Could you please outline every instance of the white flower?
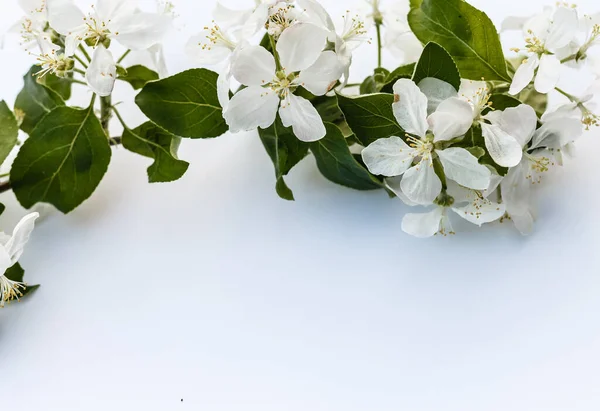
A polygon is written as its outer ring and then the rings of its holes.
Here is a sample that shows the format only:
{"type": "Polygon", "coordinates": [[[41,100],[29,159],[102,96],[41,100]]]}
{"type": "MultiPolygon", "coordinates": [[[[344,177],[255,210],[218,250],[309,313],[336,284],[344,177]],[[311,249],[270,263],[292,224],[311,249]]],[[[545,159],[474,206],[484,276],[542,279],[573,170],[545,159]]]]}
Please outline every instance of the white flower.
{"type": "Polygon", "coordinates": [[[48,35],[44,33],[38,37],[37,42],[40,49],[40,55],[31,54],[37,56],[38,63],[43,69],[35,74],[39,77],[43,77],[49,73],[55,74],[59,77],[65,77],[74,67],[74,60],[60,51],[61,47],[52,43],[48,35]]]}
{"type": "Polygon", "coordinates": [[[335,44],[335,52],[341,63],[344,69],[344,81],[341,88],[347,84],[349,77],[349,70],[352,63],[352,57],[355,50],[361,45],[372,40],[368,34],[369,27],[360,13],[353,13],[348,10],[343,18],[344,22],[341,32],[338,34],[336,27],[331,17],[322,5],[317,0],[298,0],[298,4],[303,9],[302,19],[306,22],[318,25],[329,31],[328,40],[335,44]]]}
{"type": "Polygon", "coordinates": [[[0,231],[0,274],[0,303],[0,307],[4,307],[5,303],[15,299],[19,300],[27,284],[10,280],[4,275],[8,269],[17,263],[20,257],[34,227],[35,220],[39,217],[39,213],[31,213],[23,218],[14,229],[12,237],[0,231]]]}
{"type": "Polygon", "coordinates": [[[579,27],[579,21],[576,9],[559,6],[552,16],[547,13],[532,18],[525,26],[527,49],[528,55],[516,72],[509,91],[512,96],[518,94],[535,79],[534,86],[537,91],[546,94],[555,88],[561,75],[562,64],[556,54],[563,48],[569,45],[577,35],[579,27]]]}
{"type": "Polygon", "coordinates": [[[98,0],[91,13],[86,15],[76,6],[72,0],[47,0],[48,14],[48,19],[52,28],[65,37],[65,54],[69,56],[73,55],[77,47],[83,42],[96,49],[86,78],[91,89],[100,96],[106,96],[110,94],[114,85],[116,68],[116,64],[111,53],[107,50],[112,40],[116,40],[129,50],[146,50],[159,43],[170,28],[172,23],[171,17],[163,13],[152,13],[142,12],[137,9],[136,1],[130,0],[98,0]],[[96,57],[101,60],[95,62],[96,57]]]}
{"type": "Polygon", "coordinates": [[[21,44],[25,50],[29,50],[37,45],[37,41],[40,36],[44,34],[47,28],[47,17],[46,0],[18,0],[19,5],[25,14],[14,26],[9,29],[8,33],[19,33],[21,37],[21,44]]]}
{"type": "Polygon", "coordinates": [[[496,188],[501,179],[499,176],[495,176],[488,190],[484,191],[471,190],[460,186],[454,183],[450,183],[448,189],[449,201],[453,205],[443,206],[437,205],[433,210],[427,213],[417,214],[410,213],[405,216],[402,223],[402,227],[403,231],[410,235],[420,238],[428,238],[438,234],[446,236],[455,234],[448,214],[448,210],[452,211],[462,218],[471,223],[479,226],[499,220],[505,215],[506,211],[505,205],[489,200],[488,197],[496,188]]]}
{"type": "Polygon", "coordinates": [[[394,114],[400,126],[408,133],[407,139],[411,146],[406,144],[402,138],[394,136],[376,141],[363,150],[362,155],[364,162],[373,174],[388,177],[404,176],[401,183],[402,192],[414,203],[424,205],[432,204],[442,191],[442,183],[434,168],[434,161],[439,161],[445,173],[446,177],[465,187],[477,190],[487,189],[490,184],[491,174],[489,169],[478,163],[478,159],[463,148],[439,148],[453,139],[464,135],[472,126],[472,108],[468,103],[455,97],[445,100],[438,106],[436,111],[428,116],[428,99],[412,80],[401,79],[393,86],[397,101],[393,105],[394,114]]]}
{"type": "Polygon", "coordinates": [[[600,126],[600,116],[596,114],[600,108],[596,98],[600,93],[600,78],[596,78],[590,86],[585,91],[581,97],[568,95],[570,102],[560,106],[553,111],[546,112],[542,117],[542,121],[546,122],[558,118],[580,118],[582,123],[588,131],[592,126],[600,126]]]}
{"type": "Polygon", "coordinates": [[[247,87],[235,94],[224,112],[224,117],[232,132],[247,131],[272,126],[278,112],[285,127],[292,127],[296,136],[303,141],[315,141],[325,137],[325,127],[319,114],[309,101],[293,94],[300,85],[315,95],[322,95],[329,91],[342,74],[342,70],[334,51],[323,51],[327,38],[327,32],[314,25],[306,23],[299,23],[284,31],[276,46],[281,65],[280,71],[273,56],[261,46],[248,46],[239,51],[232,66],[233,77],[247,87]]]}
{"type": "Polygon", "coordinates": [[[498,117],[498,121],[506,131],[517,139],[523,148],[523,156],[521,161],[516,167],[511,168],[501,184],[502,199],[506,205],[508,214],[523,234],[529,234],[533,226],[534,214],[531,202],[531,192],[532,186],[540,183],[542,174],[549,171],[550,167],[562,161],[562,151],[572,142],[581,136],[583,132],[582,124],[578,120],[570,118],[554,118],[546,122],[537,131],[537,115],[531,107],[526,105],[522,105],[513,109],[508,109],[498,117]],[[519,118],[520,121],[505,120],[510,117],[519,118]]]}

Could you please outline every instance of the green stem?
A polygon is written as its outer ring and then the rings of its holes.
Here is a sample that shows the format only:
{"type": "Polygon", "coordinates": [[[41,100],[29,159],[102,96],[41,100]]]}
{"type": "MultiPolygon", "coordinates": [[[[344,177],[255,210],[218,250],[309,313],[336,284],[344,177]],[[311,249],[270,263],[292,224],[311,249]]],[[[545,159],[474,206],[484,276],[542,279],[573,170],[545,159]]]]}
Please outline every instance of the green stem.
{"type": "MultiPolygon", "coordinates": [[[[447,190],[447,180],[445,172],[443,166],[439,157],[436,157],[433,161],[434,170],[440,179],[442,184],[443,191],[447,190]]],[[[424,164],[420,165],[423,166],[427,166],[424,164]]]]}
{"type": "Polygon", "coordinates": [[[119,64],[128,56],[131,51],[130,49],[128,50],[118,59],[116,63],[119,64]]]}
{"type": "Polygon", "coordinates": [[[79,48],[88,62],[91,62],[91,58],[84,46],[81,44],[80,43],[79,48]]]}
{"type": "Polygon", "coordinates": [[[110,121],[112,117],[112,100],[111,96],[100,97],[100,120],[102,127],[105,132],[107,136],[110,136],[109,129],[110,121]]]}
{"type": "Polygon", "coordinates": [[[84,76],[86,75],[86,72],[80,69],[76,68],[75,69],[74,67],[73,72],[80,74],[84,76]]]}
{"type": "Polygon", "coordinates": [[[78,84],[87,86],[87,83],[83,81],[71,78],[63,78],[62,81],[66,81],[74,84],[78,84]]]}
{"type": "Polygon", "coordinates": [[[277,71],[280,71],[282,69],[280,60],[276,47],[276,42],[273,36],[269,35],[270,42],[273,54],[275,58],[276,63],[277,71]]]}
{"type": "Polygon", "coordinates": [[[566,97],[572,102],[576,102],[579,103],[579,99],[572,95],[568,93],[557,87],[556,86],[555,90],[566,97]]]}
{"type": "Polygon", "coordinates": [[[79,55],[74,54],[73,56],[86,70],[88,67],[88,66],[85,61],[78,56],[79,55]]]}
{"type": "Polygon", "coordinates": [[[381,24],[377,23],[376,24],[377,39],[378,55],[378,68],[382,68],[382,46],[383,48],[382,41],[381,28],[381,24]]]}

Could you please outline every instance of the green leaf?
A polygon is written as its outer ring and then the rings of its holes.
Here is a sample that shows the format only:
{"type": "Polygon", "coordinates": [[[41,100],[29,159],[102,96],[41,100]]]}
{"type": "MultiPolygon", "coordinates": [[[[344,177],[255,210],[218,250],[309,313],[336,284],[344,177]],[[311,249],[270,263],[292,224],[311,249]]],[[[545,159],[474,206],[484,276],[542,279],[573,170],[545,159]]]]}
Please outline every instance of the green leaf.
{"type": "Polygon", "coordinates": [[[461,84],[461,78],[456,64],[452,58],[444,48],[436,43],[430,42],[425,47],[414,72],[413,80],[417,85],[422,80],[429,77],[438,79],[450,84],[458,91],[461,84]]]}
{"type": "Polygon", "coordinates": [[[273,162],[277,179],[276,188],[278,195],[283,199],[293,201],[294,199],[293,193],[285,183],[284,178],[291,170],[295,166],[308,155],[308,144],[301,141],[295,136],[291,128],[284,127],[278,115],[275,123],[267,129],[259,129],[259,135],[264,146],[269,156],[273,162]]]}
{"type": "Polygon", "coordinates": [[[37,66],[33,66],[24,77],[24,87],[17,97],[15,103],[15,111],[19,110],[23,112],[24,118],[20,128],[27,133],[31,133],[41,119],[52,110],[57,107],[66,105],[60,95],[51,89],[39,83],[34,75],[41,69],[37,66]]]}
{"type": "Polygon", "coordinates": [[[391,72],[383,68],[376,68],[373,75],[369,76],[360,86],[359,90],[361,94],[371,94],[379,92],[386,83],[387,78],[391,72]]]}
{"type": "MultiPolygon", "coordinates": [[[[19,263],[14,263],[16,264],[6,270],[5,277],[12,281],[24,283],[24,275],[25,271],[19,263]]],[[[21,290],[22,296],[21,298],[26,296],[40,287],[39,285],[26,285],[26,288],[23,290],[21,290]]]]}
{"type": "Polygon", "coordinates": [[[136,97],[136,103],[147,117],[158,125],[177,136],[193,138],[213,138],[224,134],[228,129],[222,114],[222,109],[219,103],[217,93],[217,73],[204,69],[192,69],[164,79],[148,83],[136,97]]]}
{"type": "Polygon", "coordinates": [[[522,104],[519,100],[509,95],[505,94],[500,94],[492,93],[489,101],[492,102],[492,108],[495,110],[504,110],[508,108],[516,107],[522,104]]]}
{"type": "Polygon", "coordinates": [[[410,79],[412,78],[415,70],[416,64],[412,63],[407,65],[401,66],[399,67],[388,75],[385,81],[385,85],[381,88],[381,92],[389,93],[393,93],[393,86],[398,80],[403,78],[410,79]]]}
{"type": "Polygon", "coordinates": [[[159,79],[159,75],[154,71],[142,65],[135,65],[126,69],[126,74],[118,77],[118,79],[129,83],[134,89],[134,90],[138,90],[142,88],[149,82],[154,81],[159,79]]]}
{"type": "Polygon", "coordinates": [[[25,208],[30,208],[38,202],[48,202],[64,213],[69,213],[91,196],[107,171],[111,156],[109,141],[94,113],[93,104],[84,110],[67,107],[57,107],[42,119],[22,146],[12,167],[11,182],[16,197],[25,208]]]}
{"type": "MultiPolygon", "coordinates": [[[[67,78],[61,78],[55,75],[49,73],[37,81],[54,91],[65,101],[69,100],[71,98],[72,90],[72,81],[70,81],[73,77],[72,73],[69,74],[67,78]]],[[[36,68],[39,70],[39,67],[36,68]]]]}
{"type": "Polygon", "coordinates": [[[499,80],[511,82],[497,29],[486,14],[462,0],[411,0],[411,9],[408,18],[411,29],[422,43],[435,42],[442,46],[454,59],[463,78],[475,80],[479,80],[483,77],[487,80],[499,80]]]}
{"type": "Polygon", "coordinates": [[[343,120],[344,116],[338,105],[338,101],[336,96],[322,96],[315,98],[312,102],[314,106],[317,110],[324,122],[337,122],[343,120]]]}
{"type": "Polygon", "coordinates": [[[529,86],[522,91],[518,96],[519,100],[528,105],[532,106],[540,118],[544,113],[545,113],[548,105],[548,95],[537,92],[533,86],[529,86]]]}
{"type": "Polygon", "coordinates": [[[341,130],[335,125],[330,123],[326,123],[327,134],[324,138],[316,142],[310,144],[310,148],[316,159],[318,168],[327,179],[335,183],[358,190],[373,190],[383,188],[382,183],[369,173],[367,169],[356,160],[350,151],[341,130]]]}
{"type": "Polygon", "coordinates": [[[342,95],[338,95],[338,99],[339,105],[350,127],[363,146],[367,146],[378,139],[393,136],[404,136],[405,132],[397,122],[393,114],[392,105],[394,101],[394,96],[390,94],[385,94],[381,93],[355,97],[347,97],[342,95]]]}
{"type": "Polygon", "coordinates": [[[16,118],[7,105],[5,101],[1,101],[0,104],[0,165],[2,165],[17,143],[18,139],[18,133],[19,129],[16,118]]]}
{"type": "Polygon", "coordinates": [[[0,203],[0,215],[2,215],[6,209],[6,206],[4,204],[0,203]]]}
{"type": "Polygon", "coordinates": [[[128,150],[146,157],[154,159],[154,163],[148,168],[149,183],[170,182],[175,181],[181,178],[185,173],[189,167],[188,163],[177,158],[177,152],[181,139],[165,130],[162,129],[151,122],[146,122],[133,130],[125,129],[122,136],[122,145],[128,150]]]}

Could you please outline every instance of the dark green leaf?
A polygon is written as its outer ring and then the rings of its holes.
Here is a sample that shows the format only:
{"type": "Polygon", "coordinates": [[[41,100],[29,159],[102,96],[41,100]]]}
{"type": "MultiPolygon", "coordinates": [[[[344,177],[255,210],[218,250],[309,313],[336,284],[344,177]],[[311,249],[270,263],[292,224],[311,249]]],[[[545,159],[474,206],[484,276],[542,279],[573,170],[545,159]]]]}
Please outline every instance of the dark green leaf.
{"type": "Polygon", "coordinates": [[[67,107],[57,107],[42,119],[22,146],[12,167],[11,182],[16,197],[25,208],[30,208],[38,202],[48,202],[64,213],[69,213],[91,196],[107,171],[111,156],[111,151],[108,139],[94,113],[93,106],[88,108],[83,110],[67,107]]]}
{"type": "Polygon", "coordinates": [[[204,69],[192,69],[168,78],[148,83],[136,97],[136,103],[150,120],[177,136],[195,138],[213,138],[224,134],[228,129],[223,117],[217,94],[217,73],[204,69]]]}
{"type": "Polygon", "coordinates": [[[292,192],[286,184],[284,178],[291,170],[295,166],[308,154],[308,144],[301,141],[295,136],[291,128],[284,127],[278,115],[274,124],[266,129],[259,129],[259,135],[266,150],[274,165],[277,180],[276,189],[279,196],[286,200],[293,201],[294,197],[292,192]]]}
{"type": "MultiPolygon", "coordinates": [[[[71,98],[72,86],[72,81],[70,81],[73,77],[72,73],[66,78],[61,78],[55,75],[49,73],[43,76],[39,81],[40,83],[54,91],[65,101],[69,100],[71,98]]],[[[39,70],[39,67],[36,68],[39,70]]]]}
{"type": "Polygon", "coordinates": [[[160,76],[156,72],[144,66],[140,65],[136,65],[126,69],[126,74],[118,77],[118,79],[127,82],[136,90],[143,88],[148,82],[158,80],[160,76]]]}
{"type": "Polygon", "coordinates": [[[416,66],[415,62],[411,64],[402,66],[399,67],[388,75],[385,81],[385,85],[381,88],[381,92],[389,93],[393,93],[393,86],[398,80],[403,78],[410,79],[413,77],[414,71],[416,66]]]}
{"type": "Polygon", "coordinates": [[[519,106],[522,103],[518,99],[506,94],[496,94],[492,93],[490,97],[490,102],[492,102],[492,108],[495,110],[505,110],[505,109],[519,106]]]}
{"type": "Polygon", "coordinates": [[[185,173],[189,167],[188,163],[177,158],[177,152],[181,139],[155,125],[151,122],[147,122],[133,130],[125,129],[122,138],[122,143],[125,148],[140,155],[156,160],[148,169],[149,183],[168,182],[180,179],[185,173]]]}
{"type": "Polygon", "coordinates": [[[15,146],[18,140],[18,134],[19,128],[14,115],[10,110],[5,101],[1,101],[0,104],[0,165],[4,163],[4,162],[15,146]]]}
{"type": "MultiPolygon", "coordinates": [[[[9,268],[4,275],[7,278],[12,281],[24,283],[24,275],[25,271],[19,263],[16,264],[9,268]]],[[[26,285],[26,287],[23,291],[21,288],[22,298],[34,291],[40,287],[39,285],[26,285]]]]}
{"type": "Polygon", "coordinates": [[[534,87],[530,86],[522,91],[518,96],[519,100],[528,105],[532,106],[540,118],[544,113],[545,113],[548,105],[548,95],[537,92],[534,87]]]}
{"type": "Polygon", "coordinates": [[[405,133],[396,120],[393,113],[392,106],[395,97],[392,94],[374,94],[357,97],[346,97],[342,95],[338,95],[338,100],[340,108],[344,114],[347,122],[361,144],[366,147],[373,142],[381,138],[386,138],[392,136],[398,136],[403,137],[405,133]]]}
{"type": "Polygon", "coordinates": [[[373,75],[369,76],[360,86],[360,94],[369,94],[378,93],[385,84],[390,72],[383,68],[376,68],[373,75]]]}
{"type": "Polygon", "coordinates": [[[312,101],[313,104],[319,113],[324,122],[336,122],[344,119],[344,116],[338,105],[338,101],[336,96],[321,96],[312,101]]]}
{"type": "Polygon", "coordinates": [[[479,80],[483,77],[487,80],[500,80],[511,82],[497,29],[487,15],[462,0],[411,0],[411,9],[408,18],[411,29],[422,43],[435,42],[442,46],[454,58],[462,77],[468,79],[479,80]]]}
{"type": "Polygon", "coordinates": [[[0,215],[2,215],[6,209],[6,206],[4,204],[0,203],[0,215]]]}
{"type": "Polygon", "coordinates": [[[24,87],[17,97],[15,103],[15,110],[20,110],[24,116],[23,121],[20,128],[27,133],[31,133],[41,119],[56,107],[60,106],[64,106],[65,103],[59,94],[47,87],[39,83],[34,75],[41,69],[37,66],[33,66],[24,77],[24,87]]]}
{"type": "Polygon", "coordinates": [[[429,77],[438,79],[450,84],[458,91],[461,84],[461,78],[456,64],[452,58],[445,49],[436,43],[430,42],[425,47],[414,72],[413,80],[417,85],[422,80],[429,77]]]}
{"type": "Polygon", "coordinates": [[[367,169],[356,160],[350,151],[341,130],[336,125],[329,123],[325,123],[327,132],[326,137],[316,142],[310,144],[311,149],[316,159],[318,167],[322,174],[329,180],[335,183],[351,188],[359,190],[373,190],[383,188],[382,183],[369,173],[367,169]]]}

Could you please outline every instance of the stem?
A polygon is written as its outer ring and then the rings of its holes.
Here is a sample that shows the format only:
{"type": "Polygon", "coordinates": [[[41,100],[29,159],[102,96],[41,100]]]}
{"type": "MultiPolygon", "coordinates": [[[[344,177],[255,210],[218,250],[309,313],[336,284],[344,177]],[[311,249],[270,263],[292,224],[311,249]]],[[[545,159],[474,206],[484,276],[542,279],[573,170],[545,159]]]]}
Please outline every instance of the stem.
{"type": "Polygon", "coordinates": [[[277,71],[280,71],[282,69],[279,56],[276,48],[276,44],[275,40],[273,36],[269,35],[270,42],[273,54],[275,58],[276,63],[277,71]]]}
{"type": "Polygon", "coordinates": [[[66,81],[75,84],[86,85],[87,87],[87,83],[83,81],[75,79],[69,78],[64,78],[61,80],[66,81]]]}
{"type": "Polygon", "coordinates": [[[74,54],[73,56],[86,70],[88,67],[88,66],[85,61],[78,56],[79,55],[74,54]]]}
{"type": "Polygon", "coordinates": [[[112,106],[111,108],[114,113],[119,121],[125,129],[129,129],[125,122],[123,118],[118,111],[115,106],[112,106]]]}
{"type": "Polygon", "coordinates": [[[74,67],[73,72],[80,74],[84,76],[86,75],[86,72],[80,69],[76,68],[75,69],[74,67]]]}
{"type": "Polygon", "coordinates": [[[91,58],[87,51],[81,43],[79,46],[79,48],[88,62],[91,62],[91,58]]]}
{"type": "Polygon", "coordinates": [[[579,55],[579,52],[560,60],[561,64],[563,64],[567,62],[572,61],[577,59],[579,55]]]}
{"type": "Polygon", "coordinates": [[[575,102],[579,103],[579,99],[568,93],[557,87],[556,86],[555,90],[564,96],[568,98],[571,102],[575,102]]]}
{"type": "Polygon", "coordinates": [[[377,37],[378,55],[378,67],[381,68],[382,66],[382,46],[381,25],[377,21],[376,26],[377,37]]]}
{"type": "Polygon", "coordinates": [[[131,51],[130,49],[128,50],[118,59],[116,63],[119,64],[128,56],[131,51]]]}
{"type": "Polygon", "coordinates": [[[100,97],[100,120],[102,127],[105,132],[107,136],[110,136],[109,130],[109,126],[112,115],[112,100],[111,96],[100,97]]]}
{"type": "Polygon", "coordinates": [[[0,193],[3,193],[11,190],[12,188],[10,181],[7,181],[3,183],[0,183],[0,193]]]}

